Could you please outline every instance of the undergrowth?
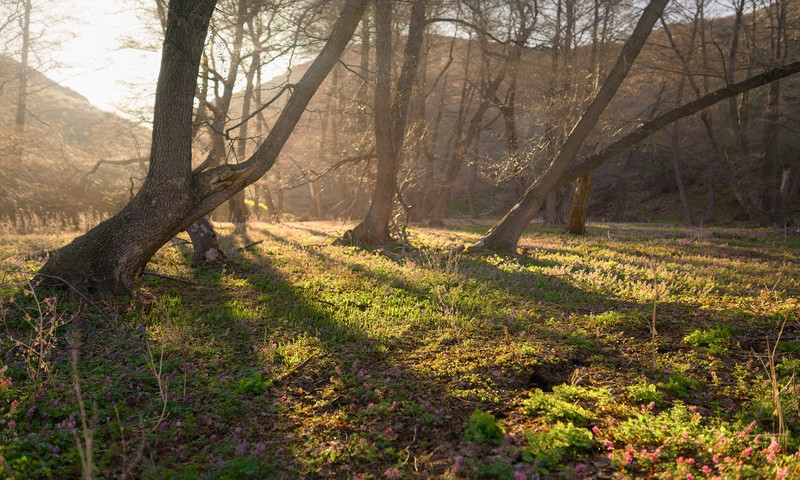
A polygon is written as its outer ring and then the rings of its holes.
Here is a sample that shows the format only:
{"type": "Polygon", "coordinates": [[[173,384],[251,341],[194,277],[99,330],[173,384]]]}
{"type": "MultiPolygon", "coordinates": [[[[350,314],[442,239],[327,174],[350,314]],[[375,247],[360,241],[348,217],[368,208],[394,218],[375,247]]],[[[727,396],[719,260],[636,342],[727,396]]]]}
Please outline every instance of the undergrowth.
{"type": "Polygon", "coordinates": [[[800,269],[798,239],[755,230],[709,229],[701,239],[677,228],[618,225],[592,225],[589,237],[575,238],[544,230],[523,238],[521,255],[465,254],[452,247],[478,238],[470,229],[408,229],[412,246],[373,250],[331,245],[347,225],[320,222],[251,226],[245,230],[219,224],[221,242],[233,261],[220,269],[192,269],[190,252],[181,240],[165,245],[149,265],[142,288],[131,296],[91,301],[67,291],[57,295],[32,289],[28,282],[43,260],[25,255],[57,247],[70,239],[62,235],[6,235],[0,241],[0,477],[13,478],[638,478],[800,478],[800,347],[800,269]]]}

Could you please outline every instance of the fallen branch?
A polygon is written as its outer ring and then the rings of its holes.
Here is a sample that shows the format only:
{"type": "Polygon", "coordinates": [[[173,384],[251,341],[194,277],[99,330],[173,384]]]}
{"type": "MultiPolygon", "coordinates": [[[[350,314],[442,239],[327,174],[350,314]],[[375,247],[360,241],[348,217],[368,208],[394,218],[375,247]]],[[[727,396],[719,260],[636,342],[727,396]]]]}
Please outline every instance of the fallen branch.
{"type": "Polygon", "coordinates": [[[258,240],[260,241],[255,241],[247,244],[242,247],[239,248],[240,251],[245,251],[264,242],[264,240],[258,240]]]}
{"type": "Polygon", "coordinates": [[[27,255],[21,258],[27,261],[37,259],[50,257],[49,256],[58,250],[56,249],[46,249],[41,251],[27,255]]]}

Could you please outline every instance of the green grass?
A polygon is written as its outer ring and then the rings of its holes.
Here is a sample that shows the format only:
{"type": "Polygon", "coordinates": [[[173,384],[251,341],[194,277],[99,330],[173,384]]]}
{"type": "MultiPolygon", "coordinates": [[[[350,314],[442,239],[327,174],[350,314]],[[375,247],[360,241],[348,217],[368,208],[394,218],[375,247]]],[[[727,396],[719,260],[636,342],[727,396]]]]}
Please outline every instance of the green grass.
{"type": "Polygon", "coordinates": [[[348,225],[318,222],[250,226],[245,232],[220,223],[220,238],[233,263],[216,271],[190,268],[190,252],[182,245],[164,246],[147,270],[191,283],[150,276],[131,298],[105,299],[92,305],[66,294],[49,304],[25,283],[42,263],[21,256],[68,242],[67,235],[3,236],[0,240],[0,323],[0,473],[18,478],[76,478],[82,473],[75,439],[84,436],[72,376],[77,372],[94,440],[94,457],[99,477],[192,478],[529,478],[536,474],[565,478],[592,476],[652,477],[791,478],[800,474],[799,380],[800,261],[797,239],[755,230],[706,228],[702,236],[678,227],[592,224],[589,237],[575,238],[550,230],[531,229],[515,255],[449,253],[452,246],[477,239],[476,228],[411,229],[413,248],[384,255],[381,251],[331,245],[348,225]],[[772,346],[785,319],[786,325],[774,359],[786,429],[779,432],[766,364],[767,338],[772,346]],[[77,371],[71,367],[69,338],[79,338],[77,371]],[[37,348],[41,335],[53,340],[47,350],[37,348]],[[243,251],[237,248],[261,239],[263,243],[243,251]],[[54,335],[44,331],[58,317],[54,335]],[[651,336],[654,301],[656,337],[651,336]]]}

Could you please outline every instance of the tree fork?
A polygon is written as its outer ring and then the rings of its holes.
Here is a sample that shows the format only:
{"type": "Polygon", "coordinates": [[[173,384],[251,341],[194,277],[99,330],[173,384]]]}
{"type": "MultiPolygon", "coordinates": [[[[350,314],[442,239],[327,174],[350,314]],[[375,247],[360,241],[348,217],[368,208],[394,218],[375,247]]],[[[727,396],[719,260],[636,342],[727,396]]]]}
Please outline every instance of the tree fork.
{"type": "Polygon", "coordinates": [[[149,259],[168,241],[236,193],[257,180],[270,169],[314,93],[342,54],[370,0],[347,0],[325,46],[296,86],[281,115],[266,139],[249,159],[241,164],[227,165],[193,173],[191,161],[193,105],[200,61],[210,20],[216,5],[216,0],[170,0],[154,113],[153,136],[149,171],[141,190],[121,212],[83,235],[51,256],[40,272],[40,280],[50,283],[61,283],[91,294],[127,294],[134,288],[149,259]]]}

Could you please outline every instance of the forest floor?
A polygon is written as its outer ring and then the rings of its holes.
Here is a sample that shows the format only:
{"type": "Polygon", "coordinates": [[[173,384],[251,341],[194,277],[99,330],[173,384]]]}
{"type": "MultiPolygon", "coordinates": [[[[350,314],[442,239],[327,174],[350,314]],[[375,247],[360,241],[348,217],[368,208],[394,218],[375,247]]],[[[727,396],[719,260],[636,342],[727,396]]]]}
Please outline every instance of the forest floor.
{"type": "Polygon", "coordinates": [[[0,478],[75,478],[90,470],[101,478],[509,478],[800,478],[800,236],[763,230],[723,228],[688,229],[661,225],[593,224],[587,237],[572,237],[551,229],[531,228],[514,255],[456,253],[454,246],[472,243],[486,228],[472,225],[442,230],[411,228],[411,247],[372,250],[331,245],[349,225],[327,222],[217,226],[231,263],[219,269],[191,268],[190,246],[178,239],[161,249],[148,267],[143,287],[131,297],[89,301],[73,294],[47,295],[27,283],[43,262],[24,255],[68,243],[70,235],[2,235],[0,247],[0,478]]]}

